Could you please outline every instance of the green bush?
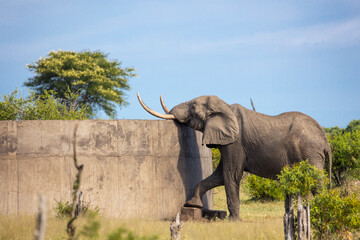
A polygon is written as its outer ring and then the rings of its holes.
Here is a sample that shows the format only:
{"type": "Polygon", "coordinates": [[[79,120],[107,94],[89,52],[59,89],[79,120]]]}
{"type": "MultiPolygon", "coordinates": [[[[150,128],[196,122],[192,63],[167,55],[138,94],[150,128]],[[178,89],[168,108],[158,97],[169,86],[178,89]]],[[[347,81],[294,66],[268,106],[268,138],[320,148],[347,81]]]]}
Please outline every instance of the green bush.
{"type": "MultiPolygon", "coordinates": [[[[71,216],[72,208],[72,204],[68,201],[59,201],[55,200],[56,202],[55,207],[54,205],[53,210],[58,218],[70,217],[71,216]]],[[[100,209],[96,206],[96,207],[91,206],[91,204],[87,202],[82,202],[82,210],[81,214],[84,215],[97,215],[100,213],[100,209]]]]}
{"type": "Polygon", "coordinates": [[[278,177],[281,189],[284,194],[297,194],[301,193],[303,197],[307,195],[312,191],[313,192],[320,188],[324,189],[324,184],[328,181],[324,172],[309,164],[308,160],[297,163],[293,164],[292,167],[286,167],[282,170],[280,175],[278,177]]]}
{"type": "Polygon", "coordinates": [[[16,90],[8,95],[3,95],[3,96],[0,102],[0,120],[52,120],[75,119],[88,119],[92,116],[89,114],[88,107],[84,105],[80,106],[77,101],[79,94],[68,92],[65,99],[55,99],[53,91],[45,91],[40,97],[30,90],[29,97],[25,98],[16,90]]]}
{"type": "Polygon", "coordinates": [[[359,178],[358,172],[360,167],[360,130],[355,130],[350,132],[346,132],[334,136],[329,140],[332,150],[332,174],[334,182],[338,186],[343,186],[349,178],[359,178]]]}
{"type": "Polygon", "coordinates": [[[280,200],[284,199],[284,194],[293,194],[302,193],[304,197],[311,191],[313,191],[320,187],[324,183],[326,182],[326,177],[324,173],[308,163],[307,160],[295,164],[291,167],[286,167],[281,171],[281,175],[278,176],[279,181],[263,178],[253,175],[248,176],[245,181],[245,188],[249,193],[253,199],[258,200],[280,200]]]}
{"type": "MultiPolygon", "coordinates": [[[[88,217],[86,224],[83,226],[79,233],[80,236],[84,236],[87,239],[92,239],[97,240],[95,239],[100,239],[100,231],[101,225],[100,221],[96,219],[96,215],[92,214],[91,213],[88,217]]],[[[78,239],[83,239],[81,238],[75,238],[78,239]]]]}
{"type": "Polygon", "coordinates": [[[281,200],[284,198],[281,190],[277,181],[265,178],[264,178],[251,174],[245,180],[245,190],[251,195],[252,199],[257,200],[271,201],[274,200],[281,200]]]}
{"type": "Polygon", "coordinates": [[[213,170],[215,170],[219,164],[221,159],[221,154],[218,148],[212,148],[212,162],[213,170]]]}
{"type": "Polygon", "coordinates": [[[360,230],[360,202],[359,198],[360,196],[355,194],[347,196],[341,196],[339,190],[332,190],[330,191],[324,191],[314,197],[311,203],[311,221],[314,237],[317,239],[345,239],[345,236],[360,230]]]}
{"type": "Polygon", "coordinates": [[[131,231],[121,227],[120,228],[116,230],[116,231],[109,235],[108,236],[108,240],[155,240],[159,239],[158,236],[138,236],[136,235],[131,231]]]}
{"type": "MultiPolygon", "coordinates": [[[[100,233],[101,229],[101,224],[96,215],[88,215],[86,223],[82,227],[80,231],[77,235],[75,239],[94,239],[94,240],[102,238],[100,233]]],[[[131,231],[123,227],[118,228],[118,229],[107,235],[107,239],[110,240],[156,240],[160,239],[156,235],[150,236],[139,236],[135,234],[131,231]]]]}

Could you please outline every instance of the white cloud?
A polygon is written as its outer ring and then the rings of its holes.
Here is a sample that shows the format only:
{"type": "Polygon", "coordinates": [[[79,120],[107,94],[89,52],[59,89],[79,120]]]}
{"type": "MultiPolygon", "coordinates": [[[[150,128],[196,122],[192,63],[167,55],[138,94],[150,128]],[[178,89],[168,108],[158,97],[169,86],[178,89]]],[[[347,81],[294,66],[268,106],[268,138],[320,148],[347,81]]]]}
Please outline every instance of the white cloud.
{"type": "Polygon", "coordinates": [[[302,29],[293,30],[284,33],[290,36],[284,39],[287,41],[283,44],[294,46],[304,46],[319,45],[319,44],[327,46],[345,46],[358,45],[360,42],[360,18],[356,18],[350,20],[337,23],[333,23],[321,25],[314,26],[302,29]]]}
{"type": "Polygon", "coordinates": [[[284,30],[268,32],[258,32],[251,34],[243,34],[239,36],[234,36],[223,39],[219,38],[211,40],[187,37],[181,39],[177,39],[168,35],[154,36],[149,35],[131,42],[126,40],[119,44],[110,43],[107,47],[115,51],[148,55],[157,52],[162,52],[165,56],[174,55],[178,56],[181,55],[198,55],[212,53],[226,53],[236,51],[240,49],[241,51],[251,49],[262,49],[265,51],[273,49],[301,49],[305,48],[324,49],[333,49],[345,47],[352,47],[360,45],[360,17],[336,22],[320,24],[304,27],[284,29],[284,30]]]}
{"type": "Polygon", "coordinates": [[[261,32],[250,35],[244,35],[240,36],[217,41],[206,41],[194,44],[190,47],[194,50],[205,51],[212,49],[235,49],[241,47],[319,47],[327,48],[332,47],[339,47],[359,45],[360,43],[360,18],[356,18],[340,22],[321,24],[307,27],[281,30],[282,31],[268,32],[261,32]]]}

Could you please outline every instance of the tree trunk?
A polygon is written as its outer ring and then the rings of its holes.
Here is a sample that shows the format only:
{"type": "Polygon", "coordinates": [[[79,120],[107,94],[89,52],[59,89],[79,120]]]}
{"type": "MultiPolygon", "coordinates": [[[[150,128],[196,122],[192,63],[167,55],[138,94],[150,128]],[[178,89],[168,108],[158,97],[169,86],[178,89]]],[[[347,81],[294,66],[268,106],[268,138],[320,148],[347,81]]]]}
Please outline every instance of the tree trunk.
{"type": "Polygon", "coordinates": [[[294,221],[294,214],[292,200],[292,195],[290,194],[285,196],[285,213],[283,218],[284,226],[284,230],[285,240],[295,240],[294,221]]]}

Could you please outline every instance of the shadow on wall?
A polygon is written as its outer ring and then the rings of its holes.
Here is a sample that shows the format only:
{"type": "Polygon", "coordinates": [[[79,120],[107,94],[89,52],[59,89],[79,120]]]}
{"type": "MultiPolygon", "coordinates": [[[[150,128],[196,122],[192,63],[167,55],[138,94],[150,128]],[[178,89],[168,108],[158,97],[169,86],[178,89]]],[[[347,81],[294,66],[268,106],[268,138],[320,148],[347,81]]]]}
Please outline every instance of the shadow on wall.
{"type": "MultiPolygon", "coordinates": [[[[182,124],[175,122],[178,129],[178,133],[180,146],[180,152],[177,167],[182,179],[183,183],[185,187],[186,201],[190,200],[193,195],[195,187],[203,178],[202,170],[203,168],[200,157],[199,142],[201,145],[201,139],[196,139],[199,138],[199,134],[196,134],[195,131],[191,128],[182,124]]],[[[209,208],[208,203],[207,194],[204,194],[203,199],[204,208],[209,208]]]]}

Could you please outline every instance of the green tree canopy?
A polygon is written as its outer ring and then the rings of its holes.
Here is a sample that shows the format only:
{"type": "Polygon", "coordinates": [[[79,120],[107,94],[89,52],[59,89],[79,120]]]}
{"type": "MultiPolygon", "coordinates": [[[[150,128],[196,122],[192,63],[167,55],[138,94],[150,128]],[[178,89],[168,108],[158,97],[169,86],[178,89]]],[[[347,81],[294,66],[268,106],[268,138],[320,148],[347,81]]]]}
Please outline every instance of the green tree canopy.
{"type": "Polygon", "coordinates": [[[136,76],[135,69],[129,67],[121,68],[121,63],[116,60],[108,60],[107,55],[99,51],[92,52],[88,51],[79,52],[58,50],[49,52],[48,57],[42,57],[34,63],[27,66],[29,70],[34,72],[35,76],[27,80],[24,85],[33,89],[38,96],[49,90],[55,91],[55,98],[64,99],[68,89],[73,93],[80,93],[79,102],[81,106],[88,105],[90,114],[95,113],[98,109],[103,110],[109,116],[115,116],[116,110],[116,105],[123,106],[127,104],[124,97],[124,91],[129,89],[128,78],[136,76]]]}
{"type": "Polygon", "coordinates": [[[353,132],[357,130],[360,130],[360,120],[352,120],[348,125],[345,130],[345,131],[349,132],[353,132]]]}
{"type": "Polygon", "coordinates": [[[353,178],[360,179],[359,175],[360,171],[360,120],[352,120],[345,129],[340,128],[338,127],[324,128],[325,132],[327,133],[329,142],[332,149],[332,177],[335,182],[336,186],[343,186],[349,178],[353,178]]]}
{"type": "Polygon", "coordinates": [[[360,130],[356,130],[352,132],[345,132],[341,134],[335,136],[329,141],[332,149],[332,174],[334,178],[336,184],[340,186],[344,185],[345,181],[347,180],[348,176],[356,172],[356,170],[360,168],[360,130]]]}
{"type": "Polygon", "coordinates": [[[332,138],[333,137],[344,132],[344,129],[340,128],[337,126],[329,128],[324,128],[324,130],[327,134],[328,136],[332,138]]]}

